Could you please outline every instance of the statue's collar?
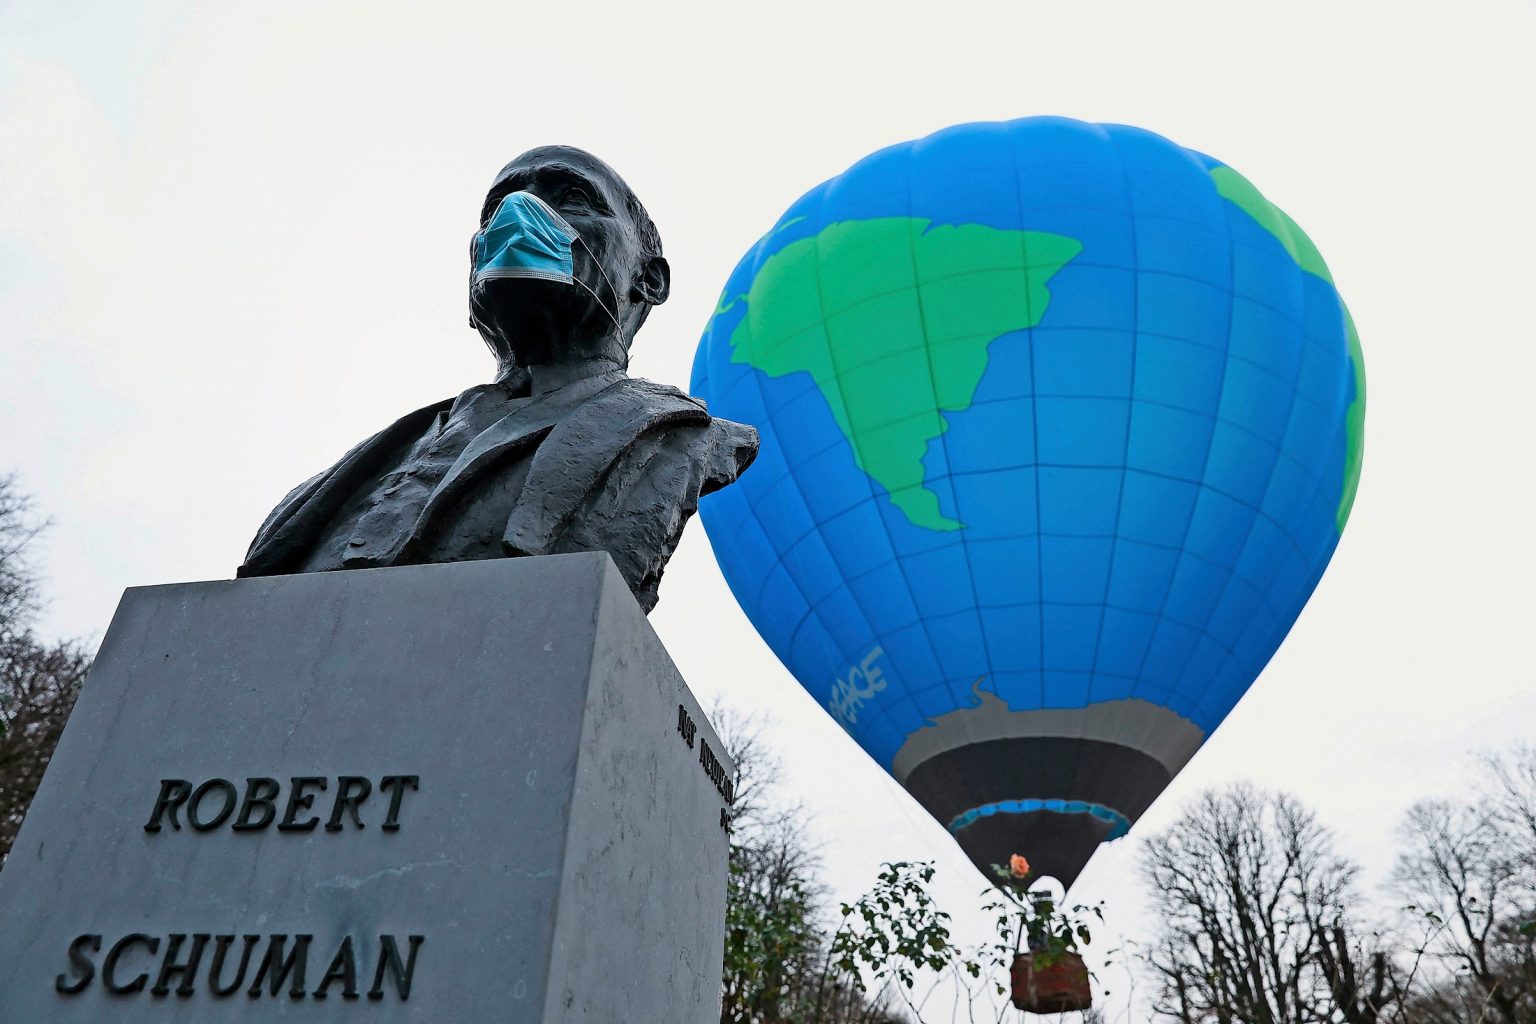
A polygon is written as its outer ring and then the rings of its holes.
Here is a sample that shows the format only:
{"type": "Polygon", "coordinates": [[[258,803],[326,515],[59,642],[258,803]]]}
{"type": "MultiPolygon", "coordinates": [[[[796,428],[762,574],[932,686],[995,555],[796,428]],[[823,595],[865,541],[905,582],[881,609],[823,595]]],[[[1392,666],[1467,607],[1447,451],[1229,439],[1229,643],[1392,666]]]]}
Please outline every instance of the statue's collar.
{"type": "Polygon", "coordinates": [[[626,376],[624,369],[611,359],[593,358],[563,363],[532,367],[527,370],[532,397],[536,399],[544,394],[554,394],[582,381],[600,377],[612,379],[614,375],[626,376]]]}

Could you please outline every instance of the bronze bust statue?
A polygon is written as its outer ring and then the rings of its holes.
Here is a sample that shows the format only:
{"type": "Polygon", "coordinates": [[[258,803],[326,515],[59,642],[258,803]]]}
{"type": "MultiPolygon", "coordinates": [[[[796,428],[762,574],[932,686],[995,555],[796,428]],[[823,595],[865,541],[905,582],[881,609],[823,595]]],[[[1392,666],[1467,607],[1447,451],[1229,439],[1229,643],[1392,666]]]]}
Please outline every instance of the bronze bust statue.
{"type": "Polygon", "coordinates": [[[753,427],[709,416],[704,403],[676,388],[626,376],[630,343],[652,307],[666,300],[671,276],[655,226],[630,188],[608,165],[580,149],[555,146],[530,150],[501,169],[486,198],[471,251],[470,320],[498,360],[496,380],[411,413],[359,444],[334,465],[291,491],[262,524],[237,575],[244,577],[596,550],[608,550],[644,610],[655,607],[659,578],[701,496],[733,482],[757,454],[758,436],[753,427]]]}

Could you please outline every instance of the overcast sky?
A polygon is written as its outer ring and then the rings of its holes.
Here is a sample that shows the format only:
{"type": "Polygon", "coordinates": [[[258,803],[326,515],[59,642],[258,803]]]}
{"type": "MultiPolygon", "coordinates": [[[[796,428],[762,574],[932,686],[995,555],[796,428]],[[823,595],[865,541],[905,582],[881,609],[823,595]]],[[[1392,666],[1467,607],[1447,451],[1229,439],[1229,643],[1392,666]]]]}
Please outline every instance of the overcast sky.
{"type": "MultiPolygon", "coordinates": [[[[1536,261],[1536,4],[1531,0],[1285,3],[815,3],[697,4],[83,3],[0,0],[0,470],[14,470],[55,524],[46,541],[47,633],[100,637],[125,586],[230,577],[258,523],[285,491],[400,414],[490,378],[492,361],[465,321],[467,244],[486,185],[505,160],[531,146],[559,141],[591,149],[628,177],[659,225],[674,273],[674,293],[637,338],[635,373],[685,385],[697,337],[734,262],[799,194],[877,148],[960,122],[1047,113],[1144,126],[1233,165],[1304,226],[1327,259],[1360,329],[1370,383],[1364,470],[1357,505],[1332,565],[1291,634],[1252,690],[1136,830],[1154,830],[1201,788],[1241,777],[1290,790],[1319,811],[1377,883],[1392,866],[1394,823],[1412,800],[1465,786],[1469,751],[1536,735],[1532,386],[1536,340],[1530,317],[1536,261]]],[[[944,833],[799,690],[736,607],[695,524],[670,566],[652,621],[697,694],[772,714],[788,792],[814,810],[835,895],[861,891],[882,859],[936,858],[943,897],[978,938],[977,875],[944,833]]],[[[1109,900],[1115,925],[1140,935],[1133,836],[1101,850],[1073,894],[1109,900]]]]}

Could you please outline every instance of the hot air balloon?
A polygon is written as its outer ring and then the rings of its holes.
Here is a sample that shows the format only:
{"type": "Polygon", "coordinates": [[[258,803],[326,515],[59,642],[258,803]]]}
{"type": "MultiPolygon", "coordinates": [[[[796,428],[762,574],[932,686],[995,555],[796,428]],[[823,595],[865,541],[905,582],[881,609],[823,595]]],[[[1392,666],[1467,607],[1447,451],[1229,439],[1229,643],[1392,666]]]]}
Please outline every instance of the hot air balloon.
{"type": "Polygon", "coordinates": [[[691,387],[720,415],[757,425],[763,437],[757,466],[734,487],[705,498],[700,513],[726,580],[754,626],[807,692],[944,827],[983,873],[1023,851],[1041,874],[1071,885],[1100,843],[1124,835],[1236,704],[1283,640],[1332,556],[1354,499],[1361,463],[1365,384],[1356,330],[1320,254],[1301,229],[1233,168],[1143,129],[1054,118],[963,125],[877,152],[797,200],[735,267],[699,344],[691,387]]]}

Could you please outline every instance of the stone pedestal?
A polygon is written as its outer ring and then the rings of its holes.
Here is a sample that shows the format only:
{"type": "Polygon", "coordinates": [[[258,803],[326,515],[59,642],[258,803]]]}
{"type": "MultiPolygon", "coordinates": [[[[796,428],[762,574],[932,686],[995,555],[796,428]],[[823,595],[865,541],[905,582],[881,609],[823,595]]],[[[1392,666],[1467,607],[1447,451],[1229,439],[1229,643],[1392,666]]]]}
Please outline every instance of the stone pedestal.
{"type": "Polygon", "coordinates": [[[10,859],[0,876],[0,1022],[378,1021],[383,1022],[708,1022],[717,1019],[728,845],[724,814],[732,772],[709,725],[606,554],[584,554],[140,588],[127,591],[10,859]]]}

